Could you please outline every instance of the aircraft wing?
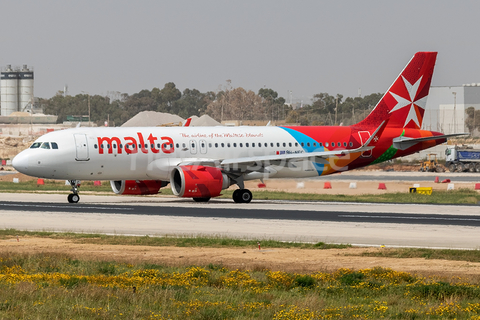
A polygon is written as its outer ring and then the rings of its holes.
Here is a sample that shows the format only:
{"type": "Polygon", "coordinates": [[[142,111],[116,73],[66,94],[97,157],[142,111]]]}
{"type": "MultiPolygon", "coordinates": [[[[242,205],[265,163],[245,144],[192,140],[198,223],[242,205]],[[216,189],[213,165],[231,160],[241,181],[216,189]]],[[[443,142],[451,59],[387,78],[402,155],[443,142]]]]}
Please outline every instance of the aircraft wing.
{"type": "Polygon", "coordinates": [[[469,135],[469,133],[459,133],[455,134],[441,135],[435,136],[416,138],[414,138],[402,136],[394,138],[393,141],[393,147],[400,150],[404,150],[409,148],[414,145],[420,142],[436,140],[446,139],[451,137],[469,135]]]}
{"type": "Polygon", "coordinates": [[[321,162],[321,159],[326,159],[332,156],[342,156],[347,154],[366,151],[370,150],[375,147],[364,146],[354,149],[347,149],[330,151],[316,152],[304,153],[286,154],[276,155],[258,156],[246,157],[231,159],[226,159],[220,162],[220,166],[228,166],[234,164],[251,164],[268,163],[284,161],[296,161],[309,160],[317,162],[321,162]]]}

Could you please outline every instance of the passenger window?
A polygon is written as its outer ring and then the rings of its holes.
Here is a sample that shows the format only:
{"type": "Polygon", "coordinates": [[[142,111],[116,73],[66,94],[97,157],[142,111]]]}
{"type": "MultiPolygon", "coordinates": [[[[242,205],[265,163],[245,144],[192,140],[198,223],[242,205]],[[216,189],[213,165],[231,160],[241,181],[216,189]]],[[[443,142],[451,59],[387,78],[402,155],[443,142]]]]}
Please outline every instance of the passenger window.
{"type": "Polygon", "coordinates": [[[326,144],[325,142],[325,146],[328,147],[329,145],[328,141],[326,144]]]}
{"type": "Polygon", "coordinates": [[[313,146],[316,147],[316,143],[314,141],[313,146]]]}
{"type": "Polygon", "coordinates": [[[185,142],[184,144],[183,142],[182,147],[185,148],[186,146],[185,142]]]}
{"type": "Polygon", "coordinates": [[[339,141],[337,144],[338,147],[341,147],[341,143],[339,141]]]}
{"type": "Polygon", "coordinates": [[[113,148],[116,149],[117,145],[115,144],[113,144],[113,148]]]}
{"type": "Polygon", "coordinates": [[[230,143],[227,143],[227,147],[230,148],[230,143]]]}
{"type": "Polygon", "coordinates": [[[209,148],[212,148],[212,143],[207,144],[209,145],[209,148]]]}
{"type": "Polygon", "coordinates": [[[58,147],[57,143],[53,142],[51,143],[52,149],[58,149],[58,147]]]}
{"type": "Polygon", "coordinates": [[[265,145],[263,146],[268,147],[268,144],[266,143],[263,144],[265,145]]]}
{"type": "Polygon", "coordinates": [[[201,143],[201,147],[204,148],[205,146],[205,144],[203,143],[201,143]]]}
{"type": "Polygon", "coordinates": [[[252,143],[252,147],[255,147],[255,143],[252,143]]]}
{"type": "Polygon", "coordinates": [[[224,143],[221,143],[221,147],[223,148],[224,147],[224,143]]]}
{"type": "Polygon", "coordinates": [[[123,144],[120,144],[119,147],[119,149],[122,149],[123,148],[123,144]]]}
{"type": "Polygon", "coordinates": [[[308,147],[310,147],[310,143],[308,141],[307,146],[308,147]]]}
{"type": "Polygon", "coordinates": [[[237,147],[237,144],[235,143],[233,143],[233,147],[237,147]]]}
{"type": "Polygon", "coordinates": [[[110,149],[111,148],[110,144],[107,144],[107,148],[110,149]]]}
{"type": "Polygon", "coordinates": [[[249,143],[247,143],[245,144],[247,148],[249,147],[249,143]]]}
{"type": "Polygon", "coordinates": [[[239,147],[243,147],[243,144],[241,143],[239,143],[239,147]]]}
{"type": "Polygon", "coordinates": [[[180,144],[176,143],[176,147],[178,150],[179,146],[179,145],[180,144]]]}
{"type": "Polygon", "coordinates": [[[193,142],[191,145],[192,148],[195,148],[195,144],[193,142]]]}
{"type": "Polygon", "coordinates": [[[277,147],[280,147],[280,143],[277,142],[277,147]]]}
{"type": "Polygon", "coordinates": [[[148,147],[147,143],[146,145],[145,143],[144,148],[147,149],[148,147]]]}
{"type": "Polygon", "coordinates": [[[269,144],[271,145],[269,146],[274,147],[274,144],[272,143],[269,144]]]}
{"type": "Polygon", "coordinates": [[[94,144],[94,148],[97,149],[98,148],[97,144],[94,144]]]}
{"type": "Polygon", "coordinates": [[[319,146],[322,147],[322,143],[319,143],[319,146]]]}
{"type": "Polygon", "coordinates": [[[32,144],[30,148],[35,149],[35,148],[39,148],[40,147],[42,143],[40,142],[36,142],[32,144]]]}
{"type": "Polygon", "coordinates": [[[298,147],[298,142],[295,142],[295,147],[298,147]]]}
{"type": "Polygon", "coordinates": [[[302,141],[301,146],[304,147],[304,143],[302,141]]]}
{"type": "Polygon", "coordinates": [[[215,148],[218,148],[218,143],[215,143],[215,148]]]}
{"type": "Polygon", "coordinates": [[[345,142],[343,144],[345,148],[347,145],[347,143],[345,142]]]}
{"type": "Polygon", "coordinates": [[[41,146],[42,149],[50,149],[50,144],[48,142],[44,142],[41,146]]]}
{"type": "Polygon", "coordinates": [[[289,146],[290,147],[292,147],[292,143],[290,141],[289,146]]]}
{"type": "Polygon", "coordinates": [[[351,142],[349,142],[349,146],[352,147],[353,145],[353,143],[351,142]]]}
{"type": "Polygon", "coordinates": [[[332,145],[330,146],[335,147],[335,143],[334,142],[330,144],[332,145]]]}
{"type": "Polygon", "coordinates": [[[284,147],[286,147],[286,143],[284,141],[283,146],[284,147]]]}

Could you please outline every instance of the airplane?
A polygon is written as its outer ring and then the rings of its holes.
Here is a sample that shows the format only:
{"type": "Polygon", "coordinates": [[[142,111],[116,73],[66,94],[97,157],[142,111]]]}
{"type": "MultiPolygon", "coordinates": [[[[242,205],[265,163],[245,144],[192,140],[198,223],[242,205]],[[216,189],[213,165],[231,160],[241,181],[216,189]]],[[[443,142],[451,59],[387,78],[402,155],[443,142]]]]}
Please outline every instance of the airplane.
{"type": "Polygon", "coordinates": [[[12,164],[16,170],[27,175],[42,178],[68,180],[72,188],[67,200],[72,204],[80,201],[79,190],[80,180],[110,180],[112,189],[116,194],[131,195],[157,194],[161,188],[170,185],[175,196],[192,198],[198,202],[207,202],[232,185],[238,185],[232,196],[235,203],[250,203],[253,197],[251,191],[245,188],[244,182],[248,180],[271,178],[300,178],[322,176],[354,169],[405,156],[446,142],[448,138],[459,134],[444,135],[438,132],[421,130],[422,122],[436,59],[437,52],[417,52],[367,117],[358,123],[350,126],[331,126],[199,127],[80,127],[47,133],[39,138],[27,149],[21,152],[13,159],[12,164]]]}

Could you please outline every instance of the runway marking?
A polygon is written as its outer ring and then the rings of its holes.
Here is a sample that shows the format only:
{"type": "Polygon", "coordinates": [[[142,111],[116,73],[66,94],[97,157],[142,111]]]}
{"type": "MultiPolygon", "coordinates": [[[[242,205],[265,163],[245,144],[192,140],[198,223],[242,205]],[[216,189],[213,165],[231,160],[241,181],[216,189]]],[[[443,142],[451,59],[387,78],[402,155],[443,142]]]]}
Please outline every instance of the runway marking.
{"type": "MultiPolygon", "coordinates": [[[[128,210],[133,212],[134,208],[121,207],[100,207],[94,206],[96,207],[82,206],[75,206],[57,205],[59,206],[51,205],[35,205],[35,207],[46,208],[55,208],[76,209],[89,209],[110,210],[128,210]]],[[[0,203],[0,206],[6,206],[27,207],[31,207],[31,205],[23,204],[2,203],[0,203]]]]}
{"type": "Polygon", "coordinates": [[[377,216],[357,215],[338,215],[338,217],[351,218],[360,218],[381,219],[404,219],[421,220],[425,219],[426,220],[442,220],[461,221],[480,221],[480,219],[468,218],[446,218],[428,217],[416,216],[412,217],[396,216],[377,216]]]}

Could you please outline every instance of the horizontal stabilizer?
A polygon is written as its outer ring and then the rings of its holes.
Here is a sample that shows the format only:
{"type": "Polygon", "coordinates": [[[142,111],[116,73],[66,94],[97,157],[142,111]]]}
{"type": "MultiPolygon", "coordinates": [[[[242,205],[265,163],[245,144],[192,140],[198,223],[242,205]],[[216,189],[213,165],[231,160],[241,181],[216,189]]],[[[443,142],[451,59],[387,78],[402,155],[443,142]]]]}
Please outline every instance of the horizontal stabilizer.
{"type": "Polygon", "coordinates": [[[469,135],[469,133],[457,133],[459,134],[454,134],[442,135],[426,137],[416,138],[407,137],[403,136],[397,137],[393,139],[393,147],[400,150],[405,150],[413,146],[418,143],[426,141],[438,140],[450,138],[450,137],[461,136],[469,135]]]}

